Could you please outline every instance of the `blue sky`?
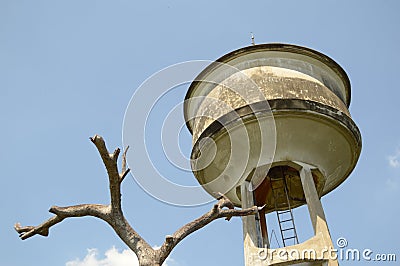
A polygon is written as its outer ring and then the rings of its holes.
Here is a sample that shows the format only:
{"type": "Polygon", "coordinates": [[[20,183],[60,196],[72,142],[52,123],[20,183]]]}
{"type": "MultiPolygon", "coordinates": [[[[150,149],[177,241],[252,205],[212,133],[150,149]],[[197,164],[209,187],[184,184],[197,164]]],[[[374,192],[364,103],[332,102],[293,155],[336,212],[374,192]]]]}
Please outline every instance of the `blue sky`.
{"type": "MultiPolygon", "coordinates": [[[[190,60],[213,60],[228,52],[250,44],[250,32],[254,32],[256,43],[281,42],[306,46],[325,53],[337,61],[348,73],[352,86],[352,100],[350,111],[362,134],[363,148],[359,162],[354,172],[340,187],[322,199],[333,240],[345,236],[351,248],[370,249],[377,253],[396,253],[399,261],[400,234],[398,197],[400,190],[400,143],[398,70],[400,33],[399,2],[395,0],[377,1],[179,1],[57,1],[44,1],[0,0],[0,104],[1,140],[0,158],[2,189],[0,196],[0,252],[2,265],[65,265],[70,261],[84,259],[90,249],[98,249],[97,259],[107,266],[104,253],[115,247],[120,253],[126,248],[106,223],[92,218],[78,218],[66,220],[52,229],[48,238],[38,236],[22,242],[12,228],[18,220],[24,225],[36,225],[51,216],[47,211],[51,205],[70,205],[82,203],[107,203],[108,197],[106,174],[97,152],[87,137],[97,134],[103,135],[111,149],[122,145],[122,126],[125,110],[135,89],[152,74],[172,64],[190,60]]],[[[156,200],[138,187],[132,177],[123,183],[123,206],[127,217],[133,226],[152,246],[160,245],[165,235],[170,234],[182,225],[208,211],[211,205],[188,208],[172,206],[156,200]]],[[[172,251],[170,265],[243,265],[241,220],[234,218],[231,222],[217,221],[187,238],[172,251]]],[[[190,153],[190,135],[184,129],[182,150],[190,153]]],[[[308,223],[299,211],[296,227],[308,223]]],[[[173,94],[183,99],[186,91],[183,87],[173,94]]],[[[364,262],[344,262],[340,265],[365,265],[364,262]]],[[[182,173],[182,179],[195,178],[188,173],[182,173]]]]}

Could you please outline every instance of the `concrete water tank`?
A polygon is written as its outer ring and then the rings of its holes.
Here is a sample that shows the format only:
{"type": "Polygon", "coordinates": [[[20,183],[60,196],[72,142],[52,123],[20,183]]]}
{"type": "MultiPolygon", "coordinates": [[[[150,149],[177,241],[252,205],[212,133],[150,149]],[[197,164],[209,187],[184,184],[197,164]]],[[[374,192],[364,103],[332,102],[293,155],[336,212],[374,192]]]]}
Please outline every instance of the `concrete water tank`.
{"type": "Polygon", "coordinates": [[[213,195],[217,192],[225,193],[237,206],[241,205],[239,186],[246,180],[251,181],[254,187],[265,190],[258,202],[267,204],[267,211],[273,211],[273,201],[265,183],[267,175],[274,176],[279,171],[286,179],[292,208],[304,204],[303,191],[296,167],[297,163],[304,163],[315,166],[313,177],[319,196],[326,194],[342,183],[349,175],[355,166],[361,151],[361,135],[348,110],[351,97],[351,92],[349,79],[345,72],[334,60],[323,54],[308,48],[286,44],[261,44],[242,48],[226,54],[204,69],[190,86],[185,99],[184,112],[188,128],[193,136],[193,146],[191,156],[191,167],[196,178],[206,191],[213,195]]]}

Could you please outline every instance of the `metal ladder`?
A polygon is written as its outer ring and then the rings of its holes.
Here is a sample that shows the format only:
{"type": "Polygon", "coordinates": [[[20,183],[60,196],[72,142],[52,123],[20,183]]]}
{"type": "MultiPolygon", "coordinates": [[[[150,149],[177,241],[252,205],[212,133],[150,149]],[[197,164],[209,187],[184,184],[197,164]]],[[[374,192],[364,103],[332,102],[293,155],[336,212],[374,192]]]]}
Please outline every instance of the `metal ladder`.
{"type": "Polygon", "coordinates": [[[289,245],[294,245],[299,243],[294,221],[293,213],[291,208],[285,176],[282,171],[282,176],[277,178],[278,177],[270,177],[270,182],[272,193],[274,200],[275,209],[280,230],[282,239],[283,246],[286,247],[291,240],[293,244],[289,245]],[[278,209],[285,206],[287,206],[287,209],[283,210],[278,209]]]}

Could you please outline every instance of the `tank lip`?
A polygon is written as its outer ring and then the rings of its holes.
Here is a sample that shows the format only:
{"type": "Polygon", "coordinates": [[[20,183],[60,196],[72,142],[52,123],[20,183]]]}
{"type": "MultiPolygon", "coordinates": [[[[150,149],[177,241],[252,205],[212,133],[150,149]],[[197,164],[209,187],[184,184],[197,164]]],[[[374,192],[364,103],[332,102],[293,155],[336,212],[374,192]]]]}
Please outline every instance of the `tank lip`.
{"type": "MultiPolygon", "coordinates": [[[[323,63],[329,67],[340,77],[344,84],[346,92],[346,99],[345,104],[348,109],[351,101],[351,87],[350,80],[347,74],[343,68],[335,61],[330,57],[322,53],[307,47],[292,44],[276,43],[263,43],[265,44],[260,44],[243,47],[236,50],[230,52],[215,60],[215,62],[222,63],[226,63],[240,56],[252,53],[259,51],[277,51],[290,52],[305,55],[313,58],[323,63]]],[[[191,98],[192,94],[200,82],[197,80],[201,80],[207,75],[215,69],[215,65],[212,63],[202,71],[200,73],[190,85],[188,90],[185,96],[184,109],[184,116],[186,123],[186,125],[191,134],[193,134],[192,128],[187,118],[187,100],[191,98]]]]}

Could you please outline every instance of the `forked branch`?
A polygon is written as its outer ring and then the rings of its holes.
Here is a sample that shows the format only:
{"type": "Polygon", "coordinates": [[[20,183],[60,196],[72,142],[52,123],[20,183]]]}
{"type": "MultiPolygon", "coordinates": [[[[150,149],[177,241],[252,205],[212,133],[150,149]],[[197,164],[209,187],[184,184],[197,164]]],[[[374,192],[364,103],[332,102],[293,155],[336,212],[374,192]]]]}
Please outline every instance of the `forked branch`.
{"type": "Polygon", "coordinates": [[[119,148],[115,149],[113,153],[109,152],[102,137],[96,135],[90,139],[96,147],[101,157],[106,169],[109,181],[110,201],[110,205],[90,204],[86,204],[64,207],[52,206],[49,211],[55,215],[38,226],[22,226],[18,223],[15,224],[15,229],[23,240],[31,237],[37,235],[47,236],[51,227],[61,222],[67,218],[89,216],[96,217],[107,222],[114,230],[121,239],[137,256],[141,266],[154,265],[162,265],[175,246],[186,237],[197,230],[198,230],[215,220],[221,218],[228,220],[234,216],[245,216],[255,214],[261,209],[255,206],[245,209],[235,209],[231,201],[224,195],[219,193],[217,198],[219,201],[213,206],[211,210],[197,219],[185,225],[178,230],[171,236],[167,236],[160,249],[153,249],[130,225],[124,216],[121,207],[121,183],[130,171],[126,163],[126,157],[129,146],[126,148],[122,156],[122,166],[119,172],[117,163],[120,152],[119,148]]]}

